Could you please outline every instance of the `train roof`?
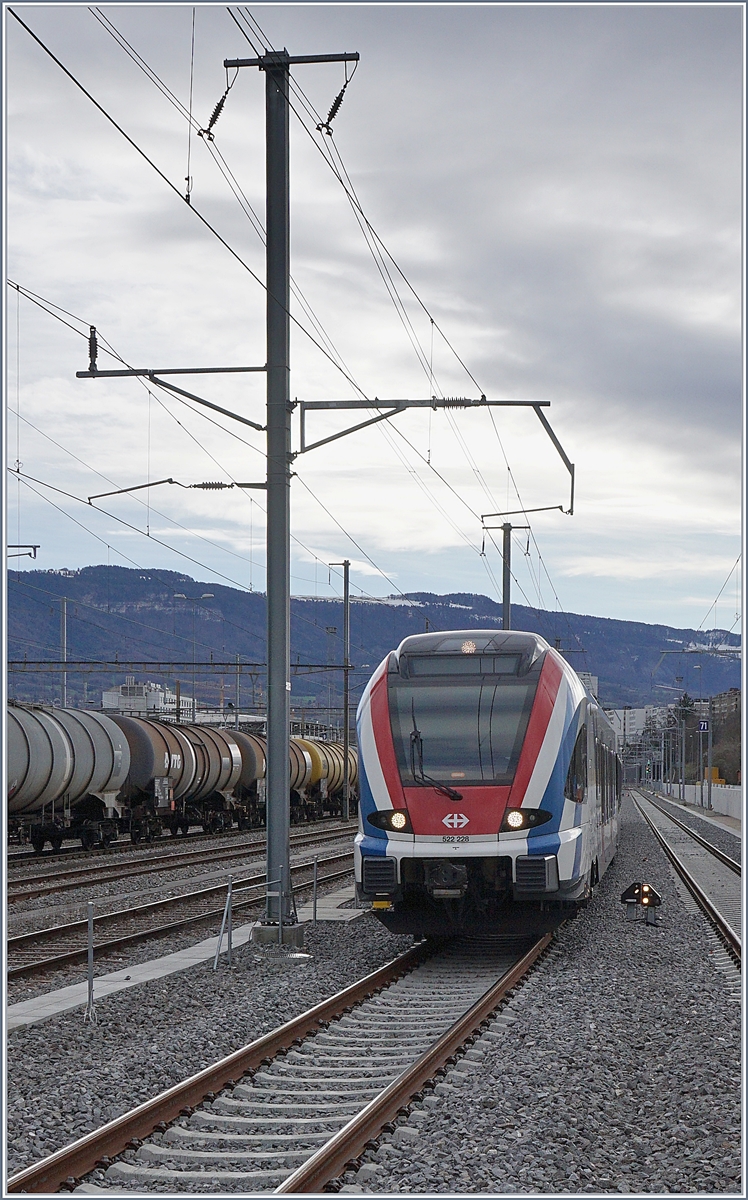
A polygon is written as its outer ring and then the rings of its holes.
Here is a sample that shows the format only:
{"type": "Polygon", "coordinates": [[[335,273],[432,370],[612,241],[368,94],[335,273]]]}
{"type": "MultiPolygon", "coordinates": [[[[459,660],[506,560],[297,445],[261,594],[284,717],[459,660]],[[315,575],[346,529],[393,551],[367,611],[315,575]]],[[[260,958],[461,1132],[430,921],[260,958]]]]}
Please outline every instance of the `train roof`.
{"type": "Polygon", "coordinates": [[[532,662],[551,647],[538,633],[490,629],[486,630],[452,630],[409,636],[402,641],[396,652],[398,659],[401,655],[437,653],[441,654],[504,653],[526,654],[532,662]]]}

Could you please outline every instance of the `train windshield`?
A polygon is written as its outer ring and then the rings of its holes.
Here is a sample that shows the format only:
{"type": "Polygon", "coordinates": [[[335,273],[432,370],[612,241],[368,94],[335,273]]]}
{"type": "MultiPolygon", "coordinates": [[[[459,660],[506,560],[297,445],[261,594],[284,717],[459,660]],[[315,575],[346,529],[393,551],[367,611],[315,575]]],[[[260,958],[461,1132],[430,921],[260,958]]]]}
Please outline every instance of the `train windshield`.
{"type": "Polygon", "coordinates": [[[401,674],[389,676],[390,715],[395,750],[402,781],[407,786],[428,786],[435,783],[456,788],[467,785],[510,785],[513,781],[540,675],[540,662],[536,662],[525,675],[518,675],[518,656],[475,657],[450,657],[433,655],[401,664],[401,674]]]}

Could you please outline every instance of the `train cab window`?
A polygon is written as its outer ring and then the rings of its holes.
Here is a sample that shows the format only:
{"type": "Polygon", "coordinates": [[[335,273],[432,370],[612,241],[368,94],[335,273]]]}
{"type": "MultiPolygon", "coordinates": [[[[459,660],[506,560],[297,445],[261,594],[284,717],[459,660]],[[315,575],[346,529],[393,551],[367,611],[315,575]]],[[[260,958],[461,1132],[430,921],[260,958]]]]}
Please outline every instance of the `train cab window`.
{"type": "Polygon", "coordinates": [[[438,676],[517,675],[520,659],[520,655],[497,655],[493,656],[475,655],[432,655],[419,657],[413,656],[403,661],[404,674],[412,678],[428,676],[438,676]]]}
{"type": "Polygon", "coordinates": [[[394,746],[402,781],[407,786],[431,786],[435,783],[462,786],[490,783],[507,786],[513,781],[538,683],[542,661],[535,661],[524,674],[519,674],[521,655],[461,655],[410,656],[407,665],[401,663],[401,672],[389,676],[389,707],[394,746]]]}
{"type": "Polygon", "coordinates": [[[580,730],[576,739],[567,774],[564,790],[565,797],[577,803],[584,802],[587,784],[587,729],[585,724],[580,730]]]}

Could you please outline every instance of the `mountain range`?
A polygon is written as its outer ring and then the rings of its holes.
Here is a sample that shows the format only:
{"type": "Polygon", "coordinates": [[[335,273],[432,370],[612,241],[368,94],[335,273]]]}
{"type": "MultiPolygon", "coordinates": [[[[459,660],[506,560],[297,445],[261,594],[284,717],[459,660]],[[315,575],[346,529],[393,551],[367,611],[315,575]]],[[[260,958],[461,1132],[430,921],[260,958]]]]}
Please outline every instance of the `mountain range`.
{"type": "MultiPolygon", "coordinates": [[[[49,703],[60,702],[60,674],[52,665],[61,659],[61,598],[66,597],[67,683],[68,704],[98,707],[102,689],[124,683],[125,673],[173,687],[176,677],[190,693],[192,663],[234,663],[238,654],[242,665],[242,703],[247,704],[253,684],[256,702],[261,700],[264,685],[265,637],[265,594],[200,582],[178,572],[91,565],[76,571],[11,571],[8,575],[8,652],[11,663],[9,695],[20,700],[49,703]],[[127,671],[128,663],[178,663],[179,666],[127,671]],[[72,666],[73,660],[102,664],[100,669],[84,673],[72,666]]],[[[512,605],[512,628],[537,632],[560,649],[574,667],[599,678],[599,698],[605,707],[672,703],[684,689],[695,697],[712,695],[740,685],[739,636],[722,630],[694,630],[512,605]]],[[[354,703],[373,669],[404,637],[427,630],[501,628],[501,604],[482,595],[413,593],[379,600],[351,600],[351,699],[354,703]]],[[[298,596],[291,601],[292,703],[325,708],[342,704],[342,672],[325,669],[342,663],[343,601],[298,596]]],[[[224,680],[224,698],[234,700],[234,669],[197,667],[199,703],[218,705],[224,680]]]]}

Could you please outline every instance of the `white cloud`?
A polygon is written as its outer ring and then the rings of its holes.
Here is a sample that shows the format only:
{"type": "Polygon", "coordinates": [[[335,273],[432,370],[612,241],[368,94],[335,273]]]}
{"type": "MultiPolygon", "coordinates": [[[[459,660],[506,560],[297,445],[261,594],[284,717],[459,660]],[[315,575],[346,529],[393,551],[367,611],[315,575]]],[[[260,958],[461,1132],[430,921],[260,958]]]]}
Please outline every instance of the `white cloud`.
{"type": "MultiPolygon", "coordinates": [[[[358,47],[363,57],[336,123],[336,139],[367,213],[489,397],[551,398],[550,420],[577,468],[577,515],[541,514],[533,519],[545,561],[568,609],[659,621],[691,612],[683,595],[717,594],[723,563],[737,554],[740,500],[740,265],[741,13],[723,6],[384,7],[322,5],[252,9],[273,40],[299,52],[358,47]]],[[[265,357],[262,290],[10,17],[7,23],[9,274],[98,328],[128,361],[139,366],[257,364],[265,357]]],[[[455,413],[463,445],[444,413],[409,413],[295,460],[300,475],[348,533],[403,590],[492,591],[496,552],[481,557],[480,513],[520,507],[487,413],[455,413]],[[453,489],[437,478],[404,438],[431,462],[453,489]]],[[[231,437],[171,398],[158,403],[136,382],[76,381],[87,360],[86,341],[21,300],[20,412],[48,437],[20,423],[20,455],[25,471],[81,498],[106,489],[101,474],[123,488],[154,478],[256,480],[263,473],[262,436],[234,425],[231,437]]],[[[352,373],[371,396],[427,396],[431,386],[390,303],[345,198],[304,133],[292,124],[293,271],[352,373]]],[[[10,528],[42,546],[43,566],[90,562],[97,535],[146,564],[222,573],[262,587],[262,498],[161,487],[150,494],[151,532],[201,560],[202,569],[72,500],[56,497],[68,518],[23,488],[20,516],[10,493],[10,528]]],[[[181,189],[186,171],[187,127],[84,8],[50,5],[17,10],[181,189]]],[[[216,129],[217,144],[261,217],[264,203],[263,80],[248,70],[236,82],[216,129]]],[[[191,11],[167,5],[111,7],[106,12],[178,96],[187,99],[191,11]]],[[[568,503],[568,475],[531,411],[495,410],[496,425],[526,506],[568,503]]],[[[293,482],[293,530],[311,554],[294,545],[294,581],[314,580],[313,561],[349,558],[362,585],[386,594],[393,589],[301,485],[293,482]]],[[[192,138],[193,202],[261,276],[264,250],[199,139],[192,138]]],[[[194,111],[204,123],[225,86],[222,60],[247,48],[220,6],[198,7],[194,111]]],[[[292,394],[309,399],[347,397],[353,391],[308,340],[294,330],[292,394]]],[[[203,377],[189,389],[254,418],[263,415],[262,378],[203,377]]],[[[433,344],[433,373],[446,394],[477,394],[471,381],[437,332],[433,344]]],[[[324,113],[342,83],[341,68],[301,67],[294,75],[324,113]]],[[[110,511],[144,530],[148,506],[142,494],[107,501],[110,511]]],[[[518,536],[517,581],[536,602],[555,603],[541,569],[540,598],[518,536]]],[[[403,287],[409,317],[429,360],[431,323],[403,287]]],[[[8,399],[15,408],[15,297],[10,294],[8,399]]],[[[315,414],[318,437],[342,427],[342,418],[315,414]]],[[[14,458],[15,419],[8,420],[14,458]]]]}

